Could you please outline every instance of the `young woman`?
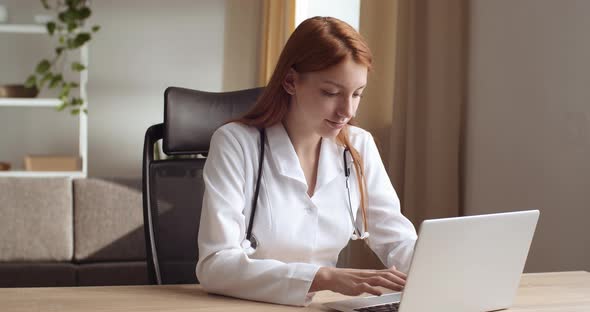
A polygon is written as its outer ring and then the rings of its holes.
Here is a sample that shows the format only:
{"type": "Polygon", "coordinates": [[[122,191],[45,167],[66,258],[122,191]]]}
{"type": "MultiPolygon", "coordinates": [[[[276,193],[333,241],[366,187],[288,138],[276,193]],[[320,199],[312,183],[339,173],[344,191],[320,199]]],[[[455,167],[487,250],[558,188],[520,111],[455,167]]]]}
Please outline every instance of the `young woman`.
{"type": "Polygon", "coordinates": [[[380,295],[379,286],[399,291],[403,288],[409,263],[417,236],[414,227],[400,212],[399,201],[385,170],[372,136],[368,132],[349,124],[357,110],[371,64],[371,53],[360,34],[347,24],[337,19],[328,17],[315,17],[302,22],[288,40],[268,85],[252,110],[238,120],[224,125],[214,133],[204,171],[205,189],[198,242],[200,255],[196,270],[198,280],[207,291],[246,299],[301,306],[309,304],[315,291],[330,290],[348,295],[367,293],[380,295]],[[363,270],[335,268],[339,253],[347,244],[352,234],[353,238],[363,238],[389,269],[383,270],[363,270]]]}

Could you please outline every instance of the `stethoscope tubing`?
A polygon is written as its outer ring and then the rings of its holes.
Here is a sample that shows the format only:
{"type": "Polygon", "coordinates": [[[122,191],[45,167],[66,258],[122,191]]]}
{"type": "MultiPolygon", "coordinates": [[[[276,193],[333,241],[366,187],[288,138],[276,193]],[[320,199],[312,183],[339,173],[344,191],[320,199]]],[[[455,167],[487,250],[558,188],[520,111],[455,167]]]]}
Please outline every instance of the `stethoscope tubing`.
{"type": "MultiPolygon", "coordinates": [[[[246,233],[246,238],[241,244],[242,249],[249,255],[253,254],[258,246],[258,243],[252,234],[253,225],[257,204],[260,187],[260,183],[262,172],[262,168],[264,157],[264,147],[266,135],[264,128],[260,128],[260,154],[258,175],[255,190],[251,213],[246,233]]],[[[345,174],[345,182],[347,191],[349,216],[354,229],[351,238],[353,240],[369,238],[369,233],[365,231],[361,232],[357,225],[353,214],[349,182],[349,178],[352,170],[352,164],[353,162],[351,153],[349,149],[346,147],[343,153],[343,158],[345,174]]]]}

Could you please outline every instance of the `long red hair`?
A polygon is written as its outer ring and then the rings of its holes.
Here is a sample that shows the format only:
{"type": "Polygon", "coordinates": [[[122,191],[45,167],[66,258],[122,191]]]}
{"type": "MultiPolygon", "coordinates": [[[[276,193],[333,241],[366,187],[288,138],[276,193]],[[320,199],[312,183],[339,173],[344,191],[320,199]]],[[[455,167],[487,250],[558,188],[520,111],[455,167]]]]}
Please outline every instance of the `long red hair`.
{"type": "MultiPolygon", "coordinates": [[[[330,17],[314,17],[306,20],[299,25],[289,38],[280,55],[276,66],[268,84],[252,109],[243,116],[235,121],[258,128],[268,128],[282,121],[287,115],[290,96],[283,87],[282,83],[291,68],[300,73],[310,72],[323,70],[338,64],[350,55],[356,63],[366,66],[370,70],[372,62],[372,55],[366,43],[360,34],[348,24],[338,19],[330,17]]],[[[359,153],[350,143],[348,126],[345,126],[336,137],[337,142],[350,150],[354,161],[355,169],[357,173],[364,227],[367,231],[367,206],[366,181],[363,168],[363,163],[359,153]]],[[[350,120],[348,124],[354,124],[354,120],[350,120]]]]}

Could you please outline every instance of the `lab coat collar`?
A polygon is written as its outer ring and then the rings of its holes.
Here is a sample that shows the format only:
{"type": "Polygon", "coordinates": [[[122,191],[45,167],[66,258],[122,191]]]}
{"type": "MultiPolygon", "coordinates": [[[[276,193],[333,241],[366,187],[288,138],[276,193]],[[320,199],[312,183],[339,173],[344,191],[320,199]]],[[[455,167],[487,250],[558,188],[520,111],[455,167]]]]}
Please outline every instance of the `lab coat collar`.
{"type": "MultiPolygon", "coordinates": [[[[266,129],[268,141],[272,157],[280,174],[299,181],[307,186],[306,180],[292,143],[282,123],[279,123],[266,129]]],[[[314,193],[318,191],[323,186],[330,182],[339,175],[344,175],[343,155],[344,148],[336,143],[334,139],[322,138],[318,167],[318,173],[314,193]]]]}

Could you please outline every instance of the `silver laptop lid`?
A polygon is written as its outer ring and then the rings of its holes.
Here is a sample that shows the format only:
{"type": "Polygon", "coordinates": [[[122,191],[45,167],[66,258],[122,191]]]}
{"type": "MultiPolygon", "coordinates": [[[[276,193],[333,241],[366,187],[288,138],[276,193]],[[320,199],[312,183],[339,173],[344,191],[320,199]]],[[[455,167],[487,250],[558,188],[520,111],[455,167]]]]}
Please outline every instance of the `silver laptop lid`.
{"type": "Polygon", "coordinates": [[[515,296],[539,216],[539,210],[524,211],[423,221],[400,306],[400,311],[489,311],[507,308],[511,306],[515,296]]]}
{"type": "MultiPolygon", "coordinates": [[[[525,211],[429,220],[424,221],[421,226],[405,288],[401,297],[400,312],[423,311],[451,311],[456,312],[491,311],[510,307],[515,296],[539,216],[539,210],[525,211]]],[[[340,311],[355,311],[359,308],[400,301],[400,293],[376,297],[372,296],[325,303],[326,306],[340,311]]]]}

